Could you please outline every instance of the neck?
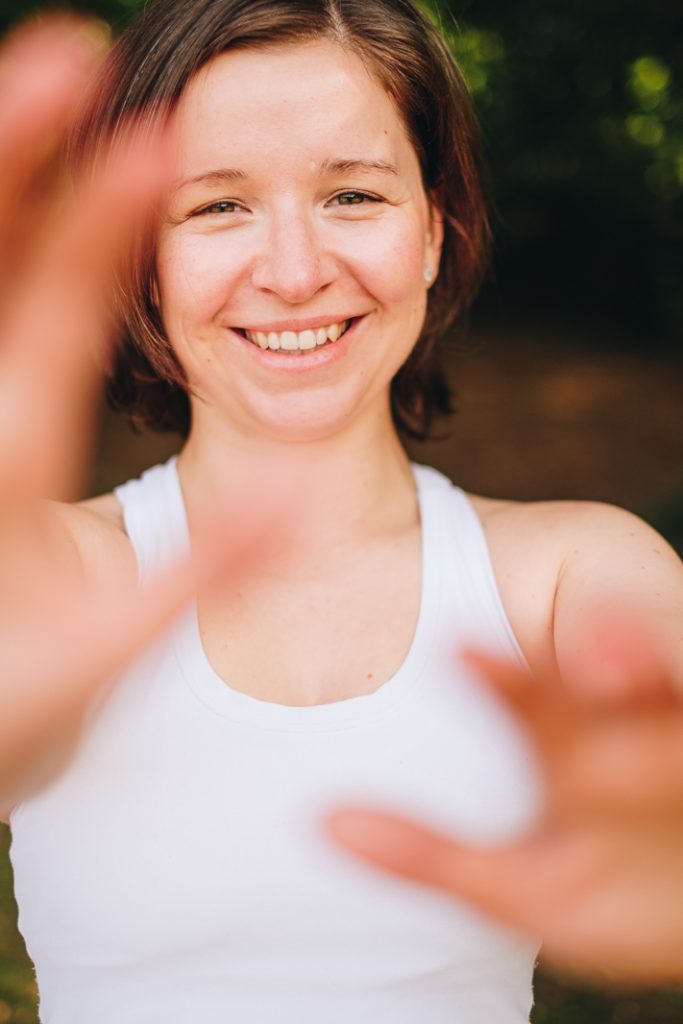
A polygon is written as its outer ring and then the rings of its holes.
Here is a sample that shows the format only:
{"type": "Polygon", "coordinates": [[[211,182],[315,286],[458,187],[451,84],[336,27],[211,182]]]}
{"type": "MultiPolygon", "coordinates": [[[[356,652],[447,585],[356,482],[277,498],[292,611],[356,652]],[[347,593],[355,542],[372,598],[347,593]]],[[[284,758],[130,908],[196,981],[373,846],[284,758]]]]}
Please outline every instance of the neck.
{"type": "Polygon", "coordinates": [[[345,544],[407,528],[418,519],[414,484],[408,458],[399,440],[387,409],[385,415],[377,415],[371,423],[353,424],[329,437],[293,442],[244,436],[240,434],[194,428],[179,458],[179,473],[191,523],[194,509],[210,501],[216,492],[245,494],[244,482],[260,475],[268,475],[274,467],[290,466],[301,484],[300,498],[294,501],[294,514],[306,524],[298,534],[304,549],[311,555],[322,546],[345,544]]]}

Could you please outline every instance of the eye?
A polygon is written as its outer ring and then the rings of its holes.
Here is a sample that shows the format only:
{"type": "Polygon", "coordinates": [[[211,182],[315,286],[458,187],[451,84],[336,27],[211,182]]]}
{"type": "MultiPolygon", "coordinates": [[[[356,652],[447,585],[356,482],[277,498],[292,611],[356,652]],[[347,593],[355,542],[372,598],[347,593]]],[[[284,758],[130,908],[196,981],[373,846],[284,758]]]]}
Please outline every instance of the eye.
{"type": "Polygon", "coordinates": [[[237,202],[229,200],[219,200],[196,211],[192,216],[199,216],[209,214],[234,214],[242,209],[237,202]]]}
{"type": "Polygon", "coordinates": [[[360,191],[350,190],[339,193],[332,198],[331,202],[340,206],[357,206],[369,203],[379,203],[384,202],[380,197],[360,191]]]}

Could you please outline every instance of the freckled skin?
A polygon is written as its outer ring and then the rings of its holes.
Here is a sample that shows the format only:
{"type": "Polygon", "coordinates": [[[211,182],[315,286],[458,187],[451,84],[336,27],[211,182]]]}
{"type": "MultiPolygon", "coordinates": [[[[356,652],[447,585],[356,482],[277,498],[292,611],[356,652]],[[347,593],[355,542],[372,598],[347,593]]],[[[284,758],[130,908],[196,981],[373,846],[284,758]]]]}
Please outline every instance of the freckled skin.
{"type": "Polygon", "coordinates": [[[213,430],[213,424],[251,436],[310,440],[342,430],[361,419],[389,424],[388,385],[419,336],[427,304],[423,266],[437,267],[441,235],[422,185],[418,161],[399,116],[387,94],[355,56],[326,41],[265,51],[227,53],[215,59],[193,79],[179,103],[180,181],[217,168],[240,168],[247,178],[218,185],[190,185],[175,193],[159,242],[158,276],[162,310],[169,337],[200,400],[194,402],[193,433],[213,430]],[[294,379],[264,367],[255,351],[235,338],[229,328],[330,314],[330,321],[363,314],[354,342],[340,363],[294,379]],[[396,175],[371,172],[318,173],[323,160],[370,159],[395,165],[396,175]],[[363,190],[382,200],[343,207],[333,196],[343,190],[363,190]],[[195,210],[222,199],[236,202],[229,212],[196,217],[195,210]]]}

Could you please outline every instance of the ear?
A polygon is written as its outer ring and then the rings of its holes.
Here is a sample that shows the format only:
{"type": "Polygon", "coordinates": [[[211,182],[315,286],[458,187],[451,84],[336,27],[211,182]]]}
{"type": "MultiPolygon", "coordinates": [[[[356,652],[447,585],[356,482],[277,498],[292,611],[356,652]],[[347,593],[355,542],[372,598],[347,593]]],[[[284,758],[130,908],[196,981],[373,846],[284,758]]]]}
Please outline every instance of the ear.
{"type": "Polygon", "coordinates": [[[444,223],[442,209],[436,193],[431,193],[428,197],[428,206],[429,220],[427,233],[425,241],[425,266],[432,270],[431,284],[437,278],[444,235],[444,223]]]}

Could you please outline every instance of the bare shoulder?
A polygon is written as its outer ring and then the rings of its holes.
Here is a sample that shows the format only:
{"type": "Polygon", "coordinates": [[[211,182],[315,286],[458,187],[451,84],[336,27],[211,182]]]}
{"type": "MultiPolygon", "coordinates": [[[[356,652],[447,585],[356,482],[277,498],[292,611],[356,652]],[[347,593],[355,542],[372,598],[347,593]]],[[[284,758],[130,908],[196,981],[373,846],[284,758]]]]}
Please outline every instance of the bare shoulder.
{"type": "Polygon", "coordinates": [[[593,545],[614,542],[638,543],[642,541],[656,543],[658,553],[671,549],[655,530],[635,514],[623,508],[606,503],[589,501],[564,501],[520,502],[470,495],[470,499],[487,534],[504,534],[508,531],[536,532],[541,530],[544,538],[561,547],[570,541],[568,555],[574,552],[574,543],[593,545]]]}
{"type": "Polygon", "coordinates": [[[114,493],[106,493],[83,501],[72,507],[113,527],[120,532],[125,533],[125,526],[122,506],[114,493]]]}
{"type": "Polygon", "coordinates": [[[82,502],[69,505],[55,503],[51,508],[54,518],[70,541],[78,555],[86,576],[94,581],[105,578],[112,569],[135,572],[135,555],[126,531],[121,507],[116,495],[109,493],[82,502]]]}
{"type": "Polygon", "coordinates": [[[581,606],[622,602],[643,610],[647,618],[659,604],[683,612],[683,568],[680,558],[654,529],[631,512],[609,504],[580,501],[516,502],[471,496],[472,503],[484,529],[499,590],[513,628],[530,663],[542,668],[555,661],[558,612],[565,617],[581,606]]]}

